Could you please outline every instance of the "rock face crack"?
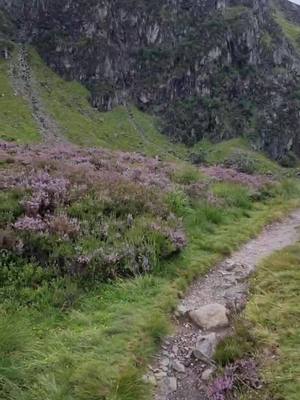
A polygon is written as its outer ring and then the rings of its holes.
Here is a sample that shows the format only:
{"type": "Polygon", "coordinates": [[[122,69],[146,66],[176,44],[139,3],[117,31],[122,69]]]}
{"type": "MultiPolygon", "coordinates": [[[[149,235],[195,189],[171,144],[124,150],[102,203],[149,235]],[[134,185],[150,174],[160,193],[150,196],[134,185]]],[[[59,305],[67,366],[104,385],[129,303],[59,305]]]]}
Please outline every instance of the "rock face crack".
{"type": "Polygon", "coordinates": [[[62,134],[61,129],[51,115],[47,111],[44,103],[36,87],[36,81],[32,70],[28,60],[28,53],[25,45],[19,47],[17,56],[12,59],[11,64],[11,69],[10,69],[13,88],[16,96],[21,96],[25,98],[31,109],[32,115],[36,122],[44,142],[48,144],[56,144],[66,142],[66,140],[62,134]]]}
{"type": "Polygon", "coordinates": [[[174,335],[166,339],[156,361],[145,378],[156,387],[154,400],[208,400],[207,393],[207,387],[214,370],[213,356],[218,342],[231,333],[233,329],[230,325],[230,313],[240,312],[245,306],[247,301],[249,288],[248,278],[254,271],[259,262],[276,251],[295,243],[300,237],[298,230],[300,226],[300,210],[294,212],[285,220],[267,227],[257,238],[252,240],[226,260],[218,265],[207,275],[194,283],[178,308],[176,313],[178,326],[174,335]]]}

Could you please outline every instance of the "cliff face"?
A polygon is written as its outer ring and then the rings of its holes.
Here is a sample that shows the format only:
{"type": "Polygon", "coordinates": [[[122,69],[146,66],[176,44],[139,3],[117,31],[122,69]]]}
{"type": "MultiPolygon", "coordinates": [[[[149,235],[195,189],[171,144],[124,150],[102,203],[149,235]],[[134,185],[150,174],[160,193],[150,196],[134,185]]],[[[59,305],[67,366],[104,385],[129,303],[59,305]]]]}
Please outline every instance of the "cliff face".
{"type": "Polygon", "coordinates": [[[300,127],[300,84],[299,77],[300,61],[296,43],[285,36],[278,20],[278,15],[297,27],[300,20],[299,7],[293,6],[286,0],[156,0],[46,0],[22,2],[18,0],[0,0],[0,5],[10,13],[19,27],[19,37],[36,45],[43,57],[52,68],[67,79],[76,79],[86,84],[91,89],[93,105],[101,110],[110,110],[116,105],[134,101],[142,108],[160,114],[165,132],[175,139],[191,144],[205,137],[216,141],[242,135],[249,137],[257,148],[267,151],[273,158],[283,159],[290,150],[300,155],[299,131],[300,127]]]}

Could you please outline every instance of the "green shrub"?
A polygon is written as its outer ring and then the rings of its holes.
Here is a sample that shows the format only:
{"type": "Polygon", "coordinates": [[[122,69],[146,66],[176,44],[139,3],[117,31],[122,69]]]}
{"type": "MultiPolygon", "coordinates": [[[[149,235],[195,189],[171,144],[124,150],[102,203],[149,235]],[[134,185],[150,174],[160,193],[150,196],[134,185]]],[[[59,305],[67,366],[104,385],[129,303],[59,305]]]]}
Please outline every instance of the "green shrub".
{"type": "Polygon", "coordinates": [[[191,166],[184,166],[181,168],[176,169],[172,176],[172,180],[176,183],[184,185],[186,185],[198,182],[201,177],[200,171],[196,168],[191,166]]]}
{"type": "Polygon", "coordinates": [[[189,156],[189,160],[190,160],[192,164],[199,165],[204,164],[204,165],[208,163],[209,159],[208,152],[208,150],[200,147],[201,148],[193,149],[189,156]]]}
{"type": "Polygon", "coordinates": [[[183,216],[187,214],[190,210],[190,206],[189,201],[187,196],[184,192],[180,190],[170,192],[167,196],[167,202],[169,206],[171,211],[175,214],[179,216],[183,216]]]}
{"type": "Polygon", "coordinates": [[[249,174],[253,174],[256,170],[256,166],[257,160],[255,160],[251,154],[245,151],[237,150],[236,149],[224,162],[224,166],[234,168],[240,172],[246,173],[249,174]]]}
{"type": "Polygon", "coordinates": [[[232,207],[237,207],[243,209],[252,209],[251,195],[249,191],[246,187],[237,184],[229,183],[218,183],[214,185],[213,190],[214,195],[221,199],[225,202],[227,206],[232,207]]]}

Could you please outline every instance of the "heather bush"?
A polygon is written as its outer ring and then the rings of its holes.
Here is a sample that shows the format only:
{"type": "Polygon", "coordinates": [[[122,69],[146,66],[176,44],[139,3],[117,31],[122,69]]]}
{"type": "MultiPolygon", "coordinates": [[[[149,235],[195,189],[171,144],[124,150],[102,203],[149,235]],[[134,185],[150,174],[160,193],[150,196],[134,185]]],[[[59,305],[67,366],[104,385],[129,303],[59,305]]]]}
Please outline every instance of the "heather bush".
{"type": "MultiPolygon", "coordinates": [[[[139,154],[107,151],[98,149],[80,149],[67,145],[61,145],[56,148],[47,148],[42,146],[22,147],[14,144],[2,143],[0,149],[5,157],[11,157],[14,161],[14,167],[8,170],[4,169],[0,179],[0,184],[4,191],[3,199],[12,199],[11,206],[2,206],[1,214],[2,222],[0,236],[0,244],[5,249],[22,257],[26,271],[31,262],[51,272],[49,279],[70,277],[81,282],[105,281],[121,277],[133,276],[153,271],[160,261],[181,250],[187,244],[181,223],[172,213],[172,207],[167,199],[174,186],[169,176],[173,168],[155,159],[149,159],[139,154]]],[[[182,207],[179,194],[173,202],[173,209],[182,207]]]]}
{"type": "Polygon", "coordinates": [[[22,192],[15,190],[8,191],[0,190],[0,228],[4,227],[8,224],[12,223],[18,217],[22,214],[22,207],[20,201],[22,198],[22,192]]]}
{"type": "Polygon", "coordinates": [[[208,389],[208,395],[210,400],[230,400],[236,398],[236,394],[242,390],[257,389],[261,388],[261,380],[258,374],[258,368],[255,361],[252,359],[241,359],[243,360],[238,360],[233,363],[226,366],[222,375],[214,379],[210,385],[208,389]]]}
{"type": "Polygon", "coordinates": [[[75,305],[82,294],[77,282],[66,277],[65,278],[57,276],[55,270],[48,268],[44,268],[39,264],[31,262],[26,263],[23,257],[18,256],[11,252],[2,250],[0,253],[0,276],[1,296],[4,305],[12,300],[16,303],[22,305],[32,305],[42,308],[50,304],[60,308],[65,309],[75,305]]]}
{"type": "Polygon", "coordinates": [[[264,190],[266,186],[270,186],[275,183],[270,179],[265,176],[261,175],[250,175],[242,172],[238,172],[237,170],[230,168],[224,168],[219,166],[210,167],[202,168],[203,172],[215,180],[221,182],[226,182],[239,184],[249,188],[256,191],[260,191],[264,190]]]}

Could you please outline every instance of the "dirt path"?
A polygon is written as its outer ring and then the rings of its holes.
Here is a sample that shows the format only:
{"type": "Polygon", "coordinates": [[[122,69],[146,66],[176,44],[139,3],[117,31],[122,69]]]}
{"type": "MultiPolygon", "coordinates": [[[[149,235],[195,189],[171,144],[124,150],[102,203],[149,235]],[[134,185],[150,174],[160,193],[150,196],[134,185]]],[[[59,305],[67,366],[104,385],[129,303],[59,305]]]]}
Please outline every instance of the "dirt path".
{"type": "Polygon", "coordinates": [[[187,295],[178,308],[177,315],[178,326],[174,336],[167,338],[155,363],[150,369],[149,373],[145,378],[157,386],[155,400],[207,400],[206,390],[210,376],[214,369],[212,358],[214,349],[219,340],[231,332],[230,323],[226,323],[227,316],[231,313],[242,310],[246,304],[248,293],[248,278],[260,261],[274,252],[298,241],[300,237],[298,230],[300,226],[300,210],[293,212],[285,221],[268,226],[262,234],[244,246],[221,264],[216,266],[208,275],[195,282],[190,289],[187,295]],[[214,326],[205,328],[205,322],[214,326]],[[228,315],[221,314],[224,309],[228,315]]]}
{"type": "Polygon", "coordinates": [[[32,111],[32,114],[39,128],[43,140],[48,144],[56,144],[66,142],[66,140],[63,136],[61,130],[56,122],[46,110],[46,108],[36,88],[36,82],[32,70],[28,61],[28,55],[26,47],[22,45],[19,47],[18,54],[12,59],[11,66],[11,77],[14,90],[17,95],[24,97],[27,101],[32,111]]]}

